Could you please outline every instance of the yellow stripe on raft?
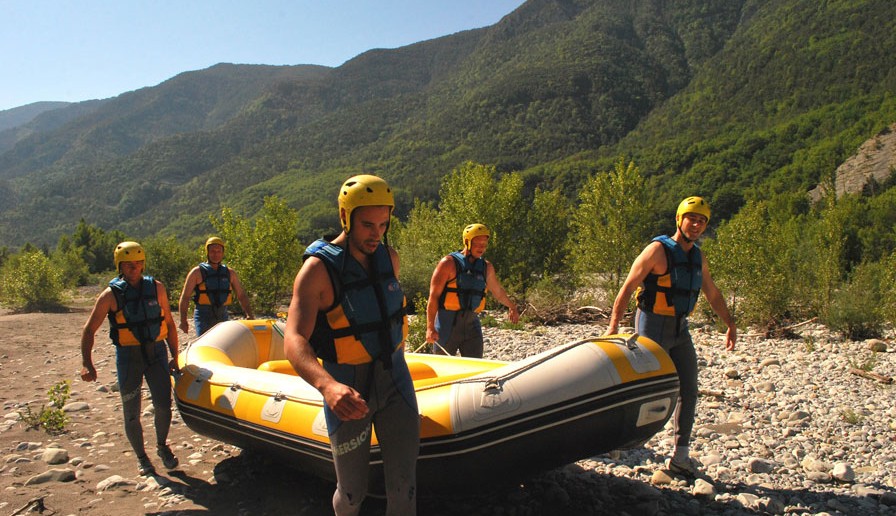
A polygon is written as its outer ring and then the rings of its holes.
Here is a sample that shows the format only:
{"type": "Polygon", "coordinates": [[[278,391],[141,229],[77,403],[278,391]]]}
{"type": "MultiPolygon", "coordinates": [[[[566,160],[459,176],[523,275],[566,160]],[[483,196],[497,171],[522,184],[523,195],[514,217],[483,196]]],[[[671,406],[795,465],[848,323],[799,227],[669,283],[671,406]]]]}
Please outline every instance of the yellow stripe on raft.
{"type": "MultiPolygon", "coordinates": [[[[624,351],[624,346],[605,340],[599,339],[592,341],[611,358],[616,368],[622,382],[625,383],[652,377],[674,374],[676,370],[674,365],[666,352],[657,353],[657,350],[661,350],[660,346],[650,339],[642,336],[638,338],[638,343],[648,349],[659,362],[661,368],[650,372],[636,372],[624,351]]],[[[631,335],[610,335],[605,338],[615,338],[628,339],[631,335]]]]}

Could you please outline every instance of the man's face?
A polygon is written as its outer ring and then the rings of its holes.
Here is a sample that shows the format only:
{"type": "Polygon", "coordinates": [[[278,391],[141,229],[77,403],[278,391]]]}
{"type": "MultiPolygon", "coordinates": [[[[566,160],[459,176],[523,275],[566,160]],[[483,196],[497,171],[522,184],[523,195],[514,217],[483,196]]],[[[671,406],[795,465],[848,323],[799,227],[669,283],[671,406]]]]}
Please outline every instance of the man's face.
{"type": "Polygon", "coordinates": [[[681,230],[687,238],[693,241],[700,237],[706,229],[708,220],[705,216],[695,213],[685,213],[682,218],[681,230]]]}
{"type": "Polygon", "coordinates": [[[219,244],[210,244],[207,249],[208,259],[209,263],[219,263],[223,260],[224,252],[224,247],[219,244]]]}
{"type": "Polygon", "coordinates": [[[145,262],[141,260],[139,261],[123,261],[119,263],[120,272],[128,283],[134,283],[141,278],[144,268],[145,262]]]}
{"type": "Polygon", "coordinates": [[[352,213],[351,230],[349,234],[349,238],[353,247],[360,250],[365,254],[373,254],[387,230],[390,218],[390,208],[387,206],[365,206],[354,209],[352,213]]]}
{"type": "Polygon", "coordinates": [[[477,259],[481,257],[485,252],[487,248],[489,237],[484,235],[480,235],[473,238],[470,242],[470,252],[473,257],[477,259]]]}

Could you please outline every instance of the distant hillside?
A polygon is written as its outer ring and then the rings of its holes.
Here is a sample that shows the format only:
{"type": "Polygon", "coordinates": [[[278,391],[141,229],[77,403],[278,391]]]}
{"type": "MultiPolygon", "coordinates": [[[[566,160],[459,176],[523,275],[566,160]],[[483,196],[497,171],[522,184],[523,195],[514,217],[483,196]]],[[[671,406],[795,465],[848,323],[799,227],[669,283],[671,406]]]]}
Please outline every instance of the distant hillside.
{"type": "Polygon", "coordinates": [[[62,108],[70,103],[65,102],[37,102],[14,108],[0,111],[0,132],[26,124],[42,113],[46,111],[62,108]]]}
{"type": "MultiPolygon", "coordinates": [[[[19,142],[34,134],[47,134],[53,131],[69,122],[94,111],[104,104],[106,100],[93,100],[75,103],[53,102],[44,102],[32,104],[25,107],[41,105],[47,108],[33,112],[34,116],[13,117],[21,120],[21,123],[12,126],[5,130],[0,131],[0,155],[10,150],[19,142]]],[[[14,112],[21,108],[0,112],[0,117],[5,113],[14,112]]]]}
{"type": "Polygon", "coordinates": [[[862,144],[896,119],[896,3],[876,1],[822,2],[815,0],[693,0],[669,3],[662,0],[530,0],[495,25],[394,49],[367,51],[337,68],[218,65],[111,99],[96,110],[56,128],[34,132],[0,155],[0,241],[19,246],[26,241],[52,244],[82,217],[100,227],[121,229],[136,237],[162,232],[189,238],[209,231],[208,215],[226,204],[249,216],[261,207],[263,196],[277,194],[301,212],[300,239],[318,234],[332,223],[332,193],[343,179],[360,171],[384,175],[396,186],[402,216],[416,198],[434,200],[442,176],[466,160],[494,164],[502,171],[522,170],[530,187],[562,188],[571,197],[588,174],[608,169],[619,156],[632,157],[653,183],[662,205],[691,193],[711,197],[718,220],[734,214],[747,199],[778,191],[809,191],[862,144]]]}

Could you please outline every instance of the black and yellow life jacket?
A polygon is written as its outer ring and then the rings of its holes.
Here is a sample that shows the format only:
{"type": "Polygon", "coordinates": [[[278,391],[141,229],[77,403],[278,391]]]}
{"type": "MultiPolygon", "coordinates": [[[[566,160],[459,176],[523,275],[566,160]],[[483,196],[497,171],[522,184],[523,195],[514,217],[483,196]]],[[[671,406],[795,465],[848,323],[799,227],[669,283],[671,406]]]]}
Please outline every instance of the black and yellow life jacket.
{"type": "Polygon", "coordinates": [[[448,281],[439,300],[439,307],[449,311],[473,311],[477,313],[481,312],[485,306],[487,263],[482,257],[470,262],[462,252],[458,251],[450,254],[454,261],[456,272],[455,277],[448,281]]]}
{"type": "Polygon", "coordinates": [[[199,264],[202,280],[194,289],[193,300],[197,305],[226,306],[232,304],[232,292],[230,280],[229,270],[226,265],[222,263],[218,265],[217,269],[207,262],[199,264]]]}
{"type": "Polygon", "coordinates": [[[372,256],[369,273],[343,248],[323,240],[318,240],[305,249],[304,260],[313,255],[323,261],[329,274],[334,291],[334,305],[318,313],[315,328],[309,340],[318,357],[327,362],[355,365],[369,363],[378,358],[388,363],[393,352],[402,347],[408,332],[405,296],[395,275],[390,255],[386,247],[380,244],[372,256]]]}
{"type": "Polygon", "coordinates": [[[683,317],[689,315],[694,308],[702,286],[702,254],[698,246],[694,245],[690,251],[686,253],[677,242],[668,236],[662,235],[652,239],[661,243],[665,252],[668,266],[664,275],[648,274],[644,281],[643,287],[639,289],[637,295],[638,307],[642,310],[661,315],[683,317]]]}
{"type": "Polygon", "coordinates": [[[110,325],[110,338],[115,346],[134,346],[162,341],[167,338],[168,328],[164,322],[165,314],[159,303],[157,286],[153,276],[143,276],[139,287],[132,287],[121,277],[111,280],[109,284],[116,301],[116,310],[107,314],[110,325]]]}

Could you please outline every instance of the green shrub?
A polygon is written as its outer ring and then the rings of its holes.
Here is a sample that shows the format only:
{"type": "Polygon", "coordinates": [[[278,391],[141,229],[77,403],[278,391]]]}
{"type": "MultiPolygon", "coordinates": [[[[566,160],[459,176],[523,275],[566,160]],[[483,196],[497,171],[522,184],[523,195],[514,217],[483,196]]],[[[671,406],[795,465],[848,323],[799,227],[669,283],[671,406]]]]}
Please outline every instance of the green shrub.
{"type": "Polygon", "coordinates": [[[70,382],[67,380],[63,380],[51,387],[48,391],[48,395],[50,402],[49,406],[43,406],[39,412],[32,411],[30,406],[26,406],[24,412],[19,412],[20,420],[26,424],[30,429],[43,428],[49,435],[58,435],[64,433],[69,420],[62,408],[70,397],[70,382]]]}
{"type": "Polygon", "coordinates": [[[598,278],[597,288],[605,293],[605,299],[614,299],[628,273],[632,263],[649,239],[649,219],[646,215],[653,211],[652,193],[634,163],[620,159],[612,171],[598,173],[590,177],[580,192],[579,203],[572,215],[570,238],[568,244],[568,255],[572,271],[582,285],[589,284],[594,278],[598,278]]]}
{"type": "Polygon", "coordinates": [[[173,309],[177,309],[181,290],[187,274],[196,265],[193,253],[175,237],[151,237],[142,242],[147,254],[147,260],[145,274],[150,275],[162,283],[166,287],[169,303],[173,309]]]}
{"type": "Polygon", "coordinates": [[[854,340],[862,340],[868,338],[878,337],[883,333],[884,319],[880,303],[880,280],[883,275],[883,266],[879,263],[865,263],[860,265],[855,269],[849,282],[842,288],[834,293],[824,321],[831,329],[839,332],[848,338],[854,340]]]}
{"type": "Polygon", "coordinates": [[[427,323],[426,310],[428,302],[428,297],[419,292],[412,301],[415,315],[409,317],[409,331],[405,349],[411,352],[428,352],[428,347],[426,344],[426,327],[427,323]]]}
{"type": "Polygon", "coordinates": [[[542,323],[550,323],[567,317],[570,311],[576,309],[572,301],[575,297],[575,290],[570,280],[561,275],[555,275],[551,277],[544,277],[530,287],[526,292],[526,300],[525,311],[520,306],[521,319],[532,320],[542,323]]]}
{"type": "MultiPolygon", "coordinates": [[[[225,262],[238,272],[242,284],[251,300],[256,315],[277,313],[279,307],[289,302],[294,278],[300,267],[302,250],[296,237],[298,218],[297,212],[287,207],[281,199],[272,196],[264,198],[264,206],[252,224],[248,219],[234,213],[231,208],[224,208],[220,219],[212,217],[210,221],[226,244],[225,262]]],[[[239,308],[237,303],[233,308],[239,308]]]]}
{"type": "Polygon", "coordinates": [[[10,257],[0,269],[0,302],[20,311],[37,311],[49,309],[58,309],[66,299],[65,281],[62,270],[40,251],[27,251],[10,257]]]}
{"type": "Polygon", "coordinates": [[[61,272],[66,288],[73,288],[78,286],[87,285],[90,279],[90,272],[89,267],[83,256],[83,250],[74,246],[59,246],[50,256],[51,261],[61,272]]]}

